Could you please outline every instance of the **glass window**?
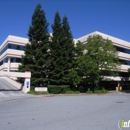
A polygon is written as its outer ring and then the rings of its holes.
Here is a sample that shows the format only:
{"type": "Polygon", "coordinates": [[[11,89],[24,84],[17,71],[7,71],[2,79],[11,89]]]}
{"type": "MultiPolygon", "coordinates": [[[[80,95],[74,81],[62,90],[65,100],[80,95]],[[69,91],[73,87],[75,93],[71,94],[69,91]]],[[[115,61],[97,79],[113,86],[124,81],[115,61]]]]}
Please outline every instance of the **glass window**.
{"type": "Polygon", "coordinates": [[[11,62],[16,62],[16,58],[11,58],[11,62]]]}
{"type": "Polygon", "coordinates": [[[23,50],[24,50],[25,46],[17,45],[9,43],[9,44],[5,46],[2,50],[1,52],[0,50],[0,55],[1,55],[8,49],[23,50]]]}
{"type": "Polygon", "coordinates": [[[130,61],[119,59],[120,63],[124,65],[130,65],[130,61]]]}
{"type": "Polygon", "coordinates": [[[11,62],[14,63],[20,63],[21,62],[21,58],[11,58],[11,62]]]}
{"type": "Polygon", "coordinates": [[[3,63],[7,63],[8,62],[8,58],[5,58],[3,61],[3,63]]]}
{"type": "Polygon", "coordinates": [[[118,52],[119,51],[125,53],[130,54],[130,50],[128,49],[123,48],[115,46],[114,46],[118,52]]]}

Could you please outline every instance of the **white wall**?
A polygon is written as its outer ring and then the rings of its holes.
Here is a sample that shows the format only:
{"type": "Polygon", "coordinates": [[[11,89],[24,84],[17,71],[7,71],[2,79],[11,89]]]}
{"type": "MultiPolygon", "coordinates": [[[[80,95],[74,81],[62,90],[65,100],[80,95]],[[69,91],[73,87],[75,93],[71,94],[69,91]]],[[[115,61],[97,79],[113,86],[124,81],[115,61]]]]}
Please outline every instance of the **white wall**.
{"type": "Polygon", "coordinates": [[[19,83],[12,79],[8,77],[3,77],[3,78],[14,86],[19,89],[23,88],[22,87],[22,84],[19,83]]]}
{"type": "Polygon", "coordinates": [[[108,76],[104,76],[104,79],[102,80],[107,81],[130,81],[130,78],[126,77],[120,77],[116,76],[118,77],[108,76]]]}
{"type": "Polygon", "coordinates": [[[16,36],[9,35],[1,45],[0,48],[0,52],[1,50],[1,49],[9,43],[17,44],[22,45],[24,45],[28,43],[29,42],[27,38],[20,37],[16,36]]]}
{"type": "Polygon", "coordinates": [[[119,46],[123,48],[130,49],[130,42],[128,42],[124,40],[111,36],[97,31],[94,32],[84,36],[77,39],[77,41],[80,40],[81,42],[85,42],[87,40],[88,36],[93,35],[101,35],[103,38],[111,40],[114,44],[114,45],[119,46]]]}
{"type": "Polygon", "coordinates": [[[125,53],[121,52],[118,52],[118,55],[119,59],[130,60],[130,54],[125,53]]]}
{"type": "Polygon", "coordinates": [[[24,55],[24,51],[20,50],[8,49],[0,56],[0,61],[7,57],[14,57],[21,58],[22,55],[24,55]]]}

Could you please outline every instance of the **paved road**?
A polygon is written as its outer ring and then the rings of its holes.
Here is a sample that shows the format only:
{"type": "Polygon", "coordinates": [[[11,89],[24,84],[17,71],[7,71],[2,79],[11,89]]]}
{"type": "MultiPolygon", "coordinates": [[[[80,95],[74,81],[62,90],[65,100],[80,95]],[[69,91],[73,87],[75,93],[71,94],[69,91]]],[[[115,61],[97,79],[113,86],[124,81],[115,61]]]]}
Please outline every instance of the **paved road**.
{"type": "Polygon", "coordinates": [[[0,97],[4,97],[17,96],[24,95],[24,94],[21,90],[17,90],[19,89],[17,88],[8,82],[4,79],[2,78],[0,78],[0,97]]]}
{"type": "MultiPolygon", "coordinates": [[[[9,101],[0,102],[0,130],[119,130],[118,125],[118,121],[122,119],[126,121],[130,120],[130,94],[122,93],[114,93],[116,92],[106,95],[100,95],[78,96],[64,96],[44,97],[46,96],[37,97],[25,98],[9,100],[9,101]]],[[[130,128],[126,128],[129,130],[130,128]]]]}

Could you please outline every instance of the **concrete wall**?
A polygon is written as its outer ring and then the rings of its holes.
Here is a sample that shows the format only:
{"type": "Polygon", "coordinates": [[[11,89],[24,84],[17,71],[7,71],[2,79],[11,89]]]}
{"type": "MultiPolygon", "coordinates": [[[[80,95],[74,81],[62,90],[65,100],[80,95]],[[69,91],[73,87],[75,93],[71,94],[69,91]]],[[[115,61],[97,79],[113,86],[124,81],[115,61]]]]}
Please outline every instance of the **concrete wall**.
{"type": "Polygon", "coordinates": [[[5,80],[6,80],[14,86],[19,89],[21,89],[24,93],[28,93],[26,92],[30,91],[30,87],[31,83],[30,79],[31,77],[31,72],[23,72],[25,73],[19,72],[6,72],[0,71],[0,76],[5,78],[5,80]],[[10,77],[14,77],[15,78],[20,77],[25,78],[23,87],[22,84],[21,84],[10,78],[10,77]]]}
{"type": "Polygon", "coordinates": [[[22,84],[19,83],[12,79],[8,77],[3,77],[3,78],[14,86],[19,89],[23,88],[22,87],[22,84]]]}

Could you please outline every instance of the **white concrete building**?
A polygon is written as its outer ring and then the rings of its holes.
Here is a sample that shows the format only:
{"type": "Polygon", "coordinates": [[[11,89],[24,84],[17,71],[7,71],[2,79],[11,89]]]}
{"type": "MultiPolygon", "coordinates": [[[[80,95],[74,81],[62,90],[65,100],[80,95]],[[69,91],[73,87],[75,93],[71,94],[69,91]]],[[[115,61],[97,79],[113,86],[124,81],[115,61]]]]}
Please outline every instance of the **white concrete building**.
{"type": "MultiPolygon", "coordinates": [[[[0,71],[15,72],[19,71],[18,70],[18,67],[21,61],[21,57],[24,53],[24,49],[25,45],[29,42],[27,38],[25,38],[14,36],[9,35],[5,40],[0,46],[0,71]]],[[[103,38],[107,38],[111,40],[112,41],[114,46],[116,47],[117,51],[119,51],[118,55],[119,59],[122,63],[121,67],[120,72],[121,77],[127,77],[127,73],[128,69],[130,66],[130,42],[125,41],[118,38],[95,31],[95,32],[89,34],[84,36],[77,39],[74,39],[75,44],[79,39],[81,42],[85,44],[88,36],[97,34],[102,36],[103,38]]]]}
{"type": "MultiPolygon", "coordinates": [[[[121,63],[120,70],[118,71],[122,72],[123,75],[123,72],[127,72],[128,70],[129,67],[130,69],[130,42],[125,41],[120,39],[106,34],[96,31],[94,32],[84,36],[77,39],[75,40],[79,41],[78,40],[82,42],[84,44],[86,44],[86,39],[87,41],[88,36],[93,35],[100,35],[104,38],[108,39],[112,41],[115,48],[117,49],[118,53],[119,60],[122,64],[121,63]]],[[[125,76],[125,73],[124,74],[125,76]]]]}
{"type": "Polygon", "coordinates": [[[19,64],[21,61],[21,57],[24,53],[24,48],[27,43],[28,43],[28,39],[26,38],[25,38],[14,36],[9,35],[5,40],[0,46],[0,71],[15,72],[17,72],[19,64]]]}

